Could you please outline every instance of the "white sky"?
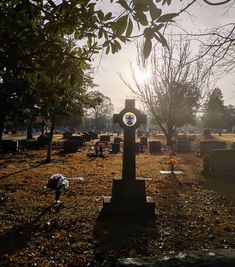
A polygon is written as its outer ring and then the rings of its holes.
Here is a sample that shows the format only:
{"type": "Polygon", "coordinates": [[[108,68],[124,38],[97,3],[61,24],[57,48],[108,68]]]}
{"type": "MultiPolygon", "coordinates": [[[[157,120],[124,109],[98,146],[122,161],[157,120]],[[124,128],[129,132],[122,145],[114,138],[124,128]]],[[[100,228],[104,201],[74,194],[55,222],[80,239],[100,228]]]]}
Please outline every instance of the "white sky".
{"type": "MultiPolygon", "coordinates": [[[[111,99],[117,113],[124,107],[125,98],[133,98],[133,96],[129,89],[123,84],[118,74],[119,72],[127,81],[131,82],[132,78],[131,77],[130,63],[135,64],[136,52],[135,43],[130,43],[123,46],[121,51],[116,54],[110,54],[103,56],[100,63],[100,56],[96,58],[94,62],[95,72],[95,83],[99,85],[96,89],[100,91],[111,99]]],[[[177,21],[183,28],[196,33],[200,30],[203,31],[208,28],[234,21],[235,15],[235,6],[229,9],[223,6],[211,6],[195,3],[188,11],[194,16],[189,16],[187,13],[181,14],[177,21]]],[[[220,79],[217,85],[223,92],[225,105],[231,104],[235,106],[235,73],[231,73],[220,79]]],[[[173,0],[174,5],[171,5],[167,12],[175,12],[181,10],[182,2],[187,2],[185,1],[173,0]]],[[[105,3],[103,9],[107,8],[105,3]]],[[[219,0],[210,0],[215,2],[219,0]]],[[[198,2],[203,3],[203,0],[198,2]]]]}

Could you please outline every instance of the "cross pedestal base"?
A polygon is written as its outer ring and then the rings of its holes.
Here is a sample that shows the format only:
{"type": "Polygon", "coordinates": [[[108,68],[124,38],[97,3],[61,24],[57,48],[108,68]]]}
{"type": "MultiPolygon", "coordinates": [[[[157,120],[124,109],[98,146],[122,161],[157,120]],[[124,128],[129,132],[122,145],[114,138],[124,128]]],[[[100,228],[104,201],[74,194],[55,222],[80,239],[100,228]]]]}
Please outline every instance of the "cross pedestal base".
{"type": "Polygon", "coordinates": [[[116,214],[125,215],[134,215],[138,216],[151,217],[155,215],[155,203],[152,198],[146,195],[145,184],[145,180],[140,178],[136,178],[138,179],[131,181],[123,179],[114,179],[113,182],[112,193],[112,197],[104,197],[103,202],[102,215],[112,215],[116,214]]]}

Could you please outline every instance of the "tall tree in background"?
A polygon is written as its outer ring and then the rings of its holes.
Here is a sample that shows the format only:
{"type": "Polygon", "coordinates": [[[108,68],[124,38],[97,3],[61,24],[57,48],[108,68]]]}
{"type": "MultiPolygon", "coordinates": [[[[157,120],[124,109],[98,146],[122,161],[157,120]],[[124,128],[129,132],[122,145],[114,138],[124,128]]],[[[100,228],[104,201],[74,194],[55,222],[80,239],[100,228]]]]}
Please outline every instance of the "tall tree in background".
{"type": "Polygon", "coordinates": [[[161,55],[159,55],[159,51],[155,49],[149,61],[146,62],[140,48],[138,50],[137,66],[139,67],[141,75],[149,72],[149,78],[142,81],[138,79],[133,70],[133,78],[136,86],[132,86],[122,79],[124,82],[132,91],[145,105],[154,118],[155,122],[161,129],[165,135],[167,140],[167,145],[171,146],[172,142],[172,138],[177,128],[186,124],[190,124],[194,123],[196,115],[202,100],[205,95],[207,90],[206,83],[209,77],[203,70],[203,60],[189,64],[191,59],[190,54],[190,42],[180,42],[178,46],[170,41],[168,49],[162,49],[161,55]]]}
{"type": "Polygon", "coordinates": [[[229,105],[224,107],[224,123],[223,128],[231,132],[232,131],[234,131],[235,127],[235,107],[233,105],[229,105]]]}
{"type": "Polygon", "coordinates": [[[215,88],[209,96],[208,100],[205,105],[205,110],[202,120],[204,127],[212,129],[219,131],[221,131],[222,128],[224,128],[224,108],[223,95],[220,89],[219,88],[215,88]]]}
{"type": "Polygon", "coordinates": [[[87,119],[91,122],[92,128],[95,128],[98,132],[107,128],[107,125],[109,125],[112,117],[114,108],[110,98],[104,95],[98,91],[94,91],[89,94],[91,99],[96,102],[94,102],[91,107],[91,108],[87,110],[85,119],[87,120],[87,119]]]}

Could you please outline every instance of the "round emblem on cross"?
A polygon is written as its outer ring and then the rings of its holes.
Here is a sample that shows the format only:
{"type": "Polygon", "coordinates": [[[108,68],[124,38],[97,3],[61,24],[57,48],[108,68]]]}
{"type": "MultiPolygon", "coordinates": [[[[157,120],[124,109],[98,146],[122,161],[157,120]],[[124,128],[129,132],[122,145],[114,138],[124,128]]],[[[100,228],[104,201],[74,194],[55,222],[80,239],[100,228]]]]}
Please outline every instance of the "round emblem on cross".
{"type": "Polygon", "coordinates": [[[123,122],[126,126],[130,126],[130,127],[135,125],[137,121],[137,118],[135,114],[131,112],[126,112],[123,116],[123,122]]]}

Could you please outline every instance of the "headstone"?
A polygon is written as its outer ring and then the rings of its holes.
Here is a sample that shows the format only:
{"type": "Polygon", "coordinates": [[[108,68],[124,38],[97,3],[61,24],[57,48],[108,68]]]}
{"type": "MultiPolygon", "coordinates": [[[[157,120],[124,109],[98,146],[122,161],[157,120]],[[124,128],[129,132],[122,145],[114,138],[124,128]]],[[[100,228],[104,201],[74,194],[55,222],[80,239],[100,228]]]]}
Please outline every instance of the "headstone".
{"type": "Polygon", "coordinates": [[[114,137],[114,143],[119,143],[119,145],[121,141],[122,143],[122,138],[120,137],[114,137]]]}
{"type": "Polygon", "coordinates": [[[201,141],[200,142],[200,156],[202,156],[206,154],[209,154],[211,150],[218,149],[225,149],[226,147],[226,142],[222,141],[214,140],[203,140],[201,141]]]}
{"type": "Polygon", "coordinates": [[[149,152],[150,154],[154,154],[161,153],[161,142],[159,141],[149,141],[149,152]]]}
{"type": "Polygon", "coordinates": [[[111,153],[119,153],[120,151],[120,143],[114,143],[113,142],[112,147],[111,153]]]}
{"type": "Polygon", "coordinates": [[[68,139],[72,136],[72,132],[67,132],[63,133],[63,139],[68,139]]]}
{"type": "Polygon", "coordinates": [[[19,143],[18,141],[10,140],[1,140],[0,143],[0,151],[5,152],[3,153],[8,152],[17,152],[19,149],[19,143]]]}
{"type": "Polygon", "coordinates": [[[76,141],[77,142],[79,147],[81,147],[85,145],[85,141],[83,136],[79,135],[76,136],[76,135],[69,137],[69,141],[76,141]]]}
{"type": "Polygon", "coordinates": [[[142,136],[140,139],[140,142],[142,146],[147,147],[148,145],[148,138],[146,136],[142,136]]]}
{"type": "Polygon", "coordinates": [[[191,152],[191,141],[187,140],[177,140],[176,143],[176,151],[180,153],[186,153],[191,152]]]}
{"type": "Polygon", "coordinates": [[[115,114],[113,120],[114,123],[118,123],[124,130],[123,160],[122,163],[122,179],[113,179],[112,193],[112,197],[105,197],[103,204],[102,214],[106,215],[121,214],[131,215],[146,216],[154,216],[155,210],[155,204],[151,198],[146,196],[145,184],[145,180],[140,178],[136,178],[136,168],[135,145],[135,129],[139,127],[141,123],[146,123],[146,116],[141,114],[140,111],[135,108],[135,100],[128,99],[125,104],[125,108],[118,114],[115,114]]]}
{"type": "Polygon", "coordinates": [[[203,164],[204,170],[203,169],[203,174],[215,176],[221,176],[221,180],[222,179],[226,176],[233,176],[234,179],[235,177],[235,150],[231,149],[215,149],[217,150],[212,150],[208,156],[208,159],[203,159],[208,161],[208,165],[203,164]],[[206,165],[207,169],[204,169],[206,165]]]}
{"type": "Polygon", "coordinates": [[[61,152],[68,153],[73,153],[77,152],[80,147],[79,142],[70,140],[66,140],[68,141],[64,141],[63,146],[61,152]]]}
{"type": "Polygon", "coordinates": [[[90,138],[92,140],[98,139],[98,133],[93,132],[89,132],[90,138]]]}
{"type": "Polygon", "coordinates": [[[110,135],[100,135],[100,141],[102,142],[106,141],[104,142],[110,142],[110,135]]]}
{"type": "Polygon", "coordinates": [[[46,135],[42,135],[38,136],[37,140],[37,144],[40,146],[44,146],[48,145],[49,140],[49,136],[45,134],[46,135]]]}

